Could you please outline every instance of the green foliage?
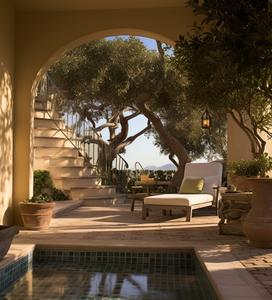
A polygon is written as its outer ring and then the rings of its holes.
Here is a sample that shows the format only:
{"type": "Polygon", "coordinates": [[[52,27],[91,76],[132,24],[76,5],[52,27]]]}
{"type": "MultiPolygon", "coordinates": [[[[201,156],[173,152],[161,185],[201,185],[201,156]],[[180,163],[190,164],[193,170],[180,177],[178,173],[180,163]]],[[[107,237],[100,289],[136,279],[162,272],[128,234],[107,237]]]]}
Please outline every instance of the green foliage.
{"type": "MultiPolygon", "coordinates": [[[[61,57],[48,71],[52,79],[68,99],[73,99],[74,105],[73,110],[79,110],[87,107],[92,121],[96,123],[102,119],[106,119],[108,123],[120,123],[120,117],[125,109],[128,119],[130,114],[138,113],[135,102],[143,92],[152,93],[152,99],[148,102],[148,106],[162,121],[168,132],[180,142],[193,159],[198,158],[204,155],[210,158],[217,155],[226,156],[225,146],[226,138],[226,114],[224,115],[212,130],[203,132],[200,128],[200,121],[203,111],[202,107],[193,106],[190,97],[185,98],[184,91],[187,80],[186,76],[179,73],[177,69],[177,62],[168,55],[169,46],[163,47],[165,51],[163,57],[153,50],[148,50],[140,40],[131,36],[127,39],[117,37],[112,40],[101,39],[89,42],[78,47],[61,57]]],[[[109,128],[110,138],[110,145],[115,149],[123,149],[134,140],[126,137],[121,141],[121,134],[114,134],[117,126],[109,128]]],[[[154,129],[145,133],[155,135],[156,141],[155,145],[160,147],[163,154],[169,154],[171,151],[154,129]]]]}
{"type": "Polygon", "coordinates": [[[272,89],[271,81],[272,59],[271,51],[272,43],[272,25],[271,2],[267,1],[244,0],[240,1],[230,0],[208,0],[199,4],[195,0],[190,0],[186,3],[191,7],[196,15],[200,15],[204,18],[200,27],[194,24],[192,33],[187,37],[183,36],[176,42],[175,55],[176,62],[179,66],[181,74],[187,74],[188,84],[185,90],[187,97],[196,105],[207,107],[213,112],[219,111],[229,113],[241,129],[245,131],[251,143],[251,151],[254,157],[259,157],[264,152],[265,140],[257,133],[261,131],[271,137],[272,121],[271,103],[272,89]],[[250,121],[252,129],[247,125],[246,121],[250,121]]]}
{"type": "Polygon", "coordinates": [[[115,168],[112,168],[108,173],[106,172],[102,174],[102,184],[105,185],[115,185],[118,192],[125,193],[127,192],[126,188],[127,178],[127,170],[119,170],[115,168]]]}
{"type": "Polygon", "coordinates": [[[53,188],[50,172],[46,170],[35,170],[34,173],[34,194],[33,192],[34,197],[42,194],[44,189],[51,189],[53,188]]]}
{"type": "MultiPolygon", "coordinates": [[[[121,109],[130,104],[144,91],[156,91],[158,83],[161,78],[161,64],[159,55],[154,51],[148,50],[140,40],[132,36],[127,39],[117,37],[112,40],[101,39],[92,41],[84,44],[74,49],[61,57],[48,71],[50,76],[68,99],[73,99],[76,105],[83,101],[86,103],[96,105],[102,104],[109,108],[114,98],[114,105],[117,109],[121,109]]],[[[102,117],[110,117],[111,111],[105,108],[104,110],[94,111],[93,117],[96,122],[102,117]]]]}
{"type": "Polygon", "coordinates": [[[270,171],[272,168],[272,157],[269,156],[268,153],[263,153],[259,159],[245,160],[236,161],[230,162],[227,165],[227,173],[231,176],[248,176],[246,177],[255,176],[259,176],[264,177],[266,172],[270,171]]]}
{"type": "MultiPolygon", "coordinates": [[[[172,179],[173,177],[176,172],[175,170],[167,170],[169,171],[158,170],[154,171],[150,170],[149,173],[149,178],[154,178],[155,181],[172,181],[172,179]]],[[[132,192],[132,186],[136,185],[135,184],[135,181],[139,181],[140,179],[140,175],[138,172],[138,176],[136,179],[136,171],[132,170],[128,170],[127,181],[127,188],[128,192],[132,192]]]]}
{"type": "Polygon", "coordinates": [[[48,203],[53,201],[52,197],[48,196],[50,195],[45,194],[42,194],[34,196],[29,199],[24,200],[23,203],[48,203]]]}
{"type": "Polygon", "coordinates": [[[25,200],[25,201],[32,202],[41,202],[39,203],[47,202],[51,202],[53,197],[53,201],[69,200],[69,196],[67,192],[65,193],[61,190],[54,187],[53,186],[50,174],[50,172],[46,170],[35,170],[34,173],[34,188],[33,197],[30,199],[25,200]],[[49,190],[50,195],[44,192],[45,188],[49,190]],[[50,201],[48,200],[51,199],[50,201]]]}
{"type": "Polygon", "coordinates": [[[51,196],[54,200],[55,201],[59,201],[70,200],[68,191],[63,191],[60,189],[58,189],[54,187],[50,190],[50,194],[51,196]]]}

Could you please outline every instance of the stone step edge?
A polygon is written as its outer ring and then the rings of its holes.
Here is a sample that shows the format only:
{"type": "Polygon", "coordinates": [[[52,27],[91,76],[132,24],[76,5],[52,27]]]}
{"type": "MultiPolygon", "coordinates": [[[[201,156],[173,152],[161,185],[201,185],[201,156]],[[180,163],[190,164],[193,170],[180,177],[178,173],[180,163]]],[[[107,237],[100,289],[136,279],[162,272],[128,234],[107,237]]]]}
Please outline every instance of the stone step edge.
{"type": "Polygon", "coordinates": [[[35,112],[45,112],[52,111],[52,109],[39,108],[35,108],[35,112]]]}
{"type": "Polygon", "coordinates": [[[65,122],[61,119],[58,119],[46,118],[34,117],[34,120],[42,120],[49,121],[47,120],[54,121],[60,121],[65,122]]]}
{"type": "Polygon", "coordinates": [[[85,197],[78,199],[82,201],[88,200],[92,200],[90,201],[95,200],[104,200],[109,199],[111,200],[116,199],[118,198],[114,195],[115,196],[101,196],[89,197],[85,197]]]}
{"type": "Polygon", "coordinates": [[[59,180],[72,179],[94,179],[98,178],[96,179],[101,179],[101,176],[99,175],[92,175],[90,176],[72,176],[58,177],[54,177],[55,180],[59,180]]]}
{"type": "Polygon", "coordinates": [[[64,159],[77,159],[84,160],[84,157],[79,156],[79,157],[63,156],[56,157],[54,156],[35,156],[35,158],[49,159],[53,160],[64,159]]]}
{"type": "Polygon", "coordinates": [[[47,137],[35,136],[35,139],[52,139],[65,140],[69,140],[67,138],[63,137],[47,137]]]}
{"type": "Polygon", "coordinates": [[[86,186],[74,187],[76,186],[72,187],[66,189],[74,190],[78,190],[91,189],[103,189],[116,188],[116,186],[114,185],[98,185],[93,186],[86,186]]]}
{"type": "Polygon", "coordinates": [[[83,166],[61,166],[63,167],[59,166],[60,167],[56,166],[49,166],[51,167],[47,167],[47,169],[51,169],[62,168],[79,168],[86,169],[84,168],[97,169],[95,168],[83,166]]]}
{"type": "Polygon", "coordinates": [[[81,138],[74,138],[58,137],[53,136],[55,137],[47,137],[39,136],[35,136],[35,139],[49,139],[47,140],[51,139],[55,140],[54,139],[59,141],[60,140],[75,141],[80,141],[83,139],[81,138]]]}
{"type": "Polygon", "coordinates": [[[127,194],[123,193],[121,194],[117,194],[110,196],[101,196],[87,197],[83,197],[78,200],[92,200],[107,199],[112,199],[123,198],[127,198],[127,194]]]}
{"type": "Polygon", "coordinates": [[[43,130],[48,131],[52,130],[57,131],[61,131],[61,129],[53,127],[48,127],[50,126],[46,127],[45,126],[43,127],[34,127],[34,130],[41,130],[45,131],[43,130]]]}
{"type": "Polygon", "coordinates": [[[72,147],[58,146],[60,147],[56,146],[34,146],[34,149],[58,149],[77,150],[77,151],[82,150],[86,150],[83,148],[78,148],[72,147]]]}
{"type": "Polygon", "coordinates": [[[57,217],[61,214],[65,212],[67,212],[75,209],[81,206],[83,202],[82,200],[66,200],[64,201],[57,201],[55,202],[56,204],[54,208],[53,207],[53,212],[52,216],[53,218],[57,217]]]}
{"type": "Polygon", "coordinates": [[[81,148],[70,147],[58,146],[60,147],[56,146],[34,146],[34,149],[38,148],[49,149],[66,149],[75,150],[73,149],[77,150],[81,148]]]}

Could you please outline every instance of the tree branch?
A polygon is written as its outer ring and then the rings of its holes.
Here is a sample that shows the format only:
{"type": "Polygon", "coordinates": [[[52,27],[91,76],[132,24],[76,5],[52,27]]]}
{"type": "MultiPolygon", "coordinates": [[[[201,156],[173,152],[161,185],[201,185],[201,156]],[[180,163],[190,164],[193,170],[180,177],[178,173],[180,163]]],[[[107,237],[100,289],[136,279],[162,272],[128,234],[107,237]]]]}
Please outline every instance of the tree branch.
{"type": "Polygon", "coordinates": [[[95,132],[101,131],[106,128],[109,128],[110,127],[115,129],[119,127],[118,126],[116,123],[105,123],[100,126],[94,129],[95,132]]]}
{"type": "Polygon", "coordinates": [[[128,122],[130,120],[141,114],[141,112],[139,111],[137,111],[135,112],[130,115],[126,117],[125,117],[128,122]]]}
{"type": "Polygon", "coordinates": [[[129,145],[133,142],[140,136],[145,133],[145,132],[151,128],[151,123],[148,119],[148,125],[142,130],[133,136],[131,136],[124,141],[125,142],[120,143],[118,147],[117,146],[117,150],[118,150],[129,145]]]}
{"type": "Polygon", "coordinates": [[[188,154],[182,144],[167,132],[157,115],[148,108],[145,103],[149,101],[152,97],[150,93],[143,93],[138,99],[135,104],[140,111],[144,115],[150,120],[163,141],[167,144],[179,160],[178,169],[173,178],[172,181],[173,186],[179,186],[184,176],[184,172],[185,164],[190,161],[188,154]]]}

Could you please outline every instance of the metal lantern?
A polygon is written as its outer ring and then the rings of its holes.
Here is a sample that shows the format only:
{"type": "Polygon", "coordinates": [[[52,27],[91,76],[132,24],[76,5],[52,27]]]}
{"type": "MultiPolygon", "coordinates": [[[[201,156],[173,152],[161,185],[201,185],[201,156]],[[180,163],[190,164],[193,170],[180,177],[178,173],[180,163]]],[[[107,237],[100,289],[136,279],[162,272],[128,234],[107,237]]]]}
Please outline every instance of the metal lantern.
{"type": "Polygon", "coordinates": [[[211,116],[208,111],[206,107],[206,110],[203,115],[201,119],[202,119],[202,128],[207,129],[209,129],[211,126],[211,116]]]}

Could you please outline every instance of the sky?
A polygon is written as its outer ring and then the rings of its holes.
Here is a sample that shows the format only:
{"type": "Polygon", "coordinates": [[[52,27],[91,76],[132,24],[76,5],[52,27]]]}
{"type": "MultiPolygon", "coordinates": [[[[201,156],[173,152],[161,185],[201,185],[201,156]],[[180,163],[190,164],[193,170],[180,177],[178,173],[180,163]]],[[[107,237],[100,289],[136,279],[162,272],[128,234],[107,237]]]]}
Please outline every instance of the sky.
{"type": "MultiPolygon", "coordinates": [[[[167,164],[171,163],[167,156],[160,154],[159,148],[155,147],[153,143],[154,139],[151,137],[148,139],[144,134],[136,139],[133,143],[126,148],[126,154],[122,154],[122,157],[126,160],[129,165],[129,168],[134,168],[135,162],[140,162],[143,167],[144,168],[151,165],[159,167],[167,164]]],[[[140,115],[134,119],[129,122],[129,135],[133,135],[145,128],[147,124],[147,120],[144,116],[140,115]]],[[[137,37],[145,44],[148,49],[153,49],[157,50],[157,46],[155,40],[143,37],[137,37]]],[[[101,132],[104,141],[108,139],[107,128],[101,132]]],[[[112,39],[115,37],[107,38],[108,39],[112,39]]]]}

